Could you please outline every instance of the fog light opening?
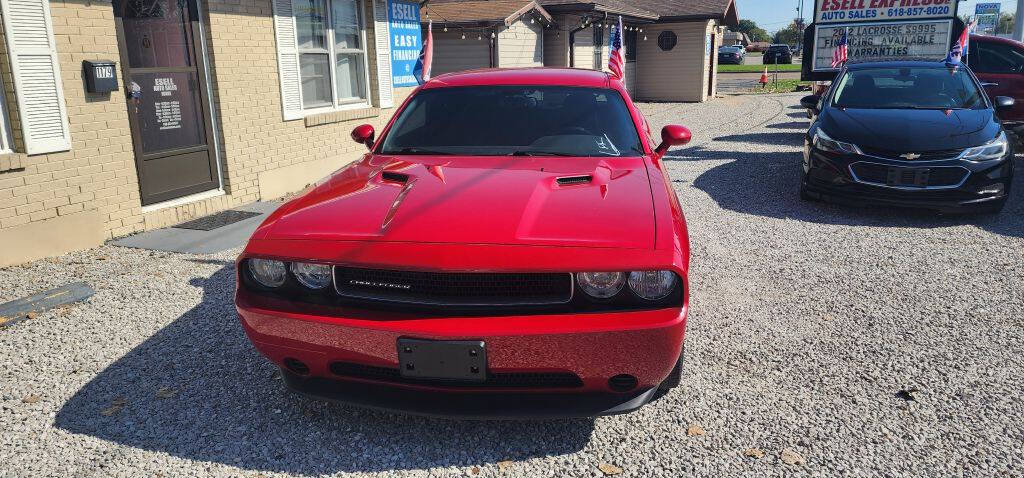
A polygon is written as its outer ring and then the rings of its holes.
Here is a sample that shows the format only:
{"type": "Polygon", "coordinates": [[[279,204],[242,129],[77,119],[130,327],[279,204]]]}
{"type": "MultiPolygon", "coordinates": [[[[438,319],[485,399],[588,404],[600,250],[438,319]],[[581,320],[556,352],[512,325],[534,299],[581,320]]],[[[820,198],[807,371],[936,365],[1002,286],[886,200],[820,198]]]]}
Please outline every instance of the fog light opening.
{"type": "Polygon", "coordinates": [[[986,195],[999,194],[1003,193],[1004,189],[1004,184],[1000,183],[984,186],[982,189],[978,190],[978,195],[986,195]]]}
{"type": "Polygon", "coordinates": [[[285,358],[283,361],[285,368],[289,371],[295,374],[304,376],[309,374],[310,370],[308,366],[303,362],[299,360],[292,358],[285,358]]]}
{"type": "Polygon", "coordinates": [[[638,382],[636,377],[628,374],[620,374],[609,379],[608,384],[609,388],[618,392],[626,392],[635,389],[638,382]]]}

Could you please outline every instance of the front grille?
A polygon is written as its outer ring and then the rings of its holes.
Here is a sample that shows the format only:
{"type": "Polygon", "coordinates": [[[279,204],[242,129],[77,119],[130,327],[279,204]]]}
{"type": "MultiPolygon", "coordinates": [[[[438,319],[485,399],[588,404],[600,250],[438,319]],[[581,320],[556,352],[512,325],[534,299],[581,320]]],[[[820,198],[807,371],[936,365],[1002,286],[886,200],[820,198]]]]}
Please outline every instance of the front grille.
{"type": "Polygon", "coordinates": [[[347,298],[407,304],[471,306],[504,305],[551,305],[568,303],[572,298],[573,283],[571,273],[445,273],[354,268],[337,266],[335,270],[335,283],[338,294],[347,298]]]}
{"type": "Polygon", "coordinates": [[[872,163],[859,162],[849,166],[852,172],[860,182],[895,187],[920,188],[938,188],[959,186],[970,172],[966,168],[957,167],[911,168],[890,166],[872,163]]]}
{"type": "Polygon", "coordinates": [[[547,372],[531,373],[527,372],[509,373],[490,373],[484,382],[458,382],[439,380],[406,378],[402,376],[397,368],[382,367],[346,362],[332,362],[329,367],[332,374],[341,377],[362,379],[383,382],[416,385],[427,385],[457,388],[461,387],[480,388],[578,388],[583,386],[582,380],[575,374],[568,372],[547,372]]]}
{"type": "Polygon", "coordinates": [[[961,149],[953,149],[926,151],[896,151],[872,148],[862,147],[862,151],[868,155],[892,160],[905,161],[924,161],[941,160],[957,158],[965,150],[961,149]],[[921,155],[913,160],[901,156],[905,154],[921,155]]]}

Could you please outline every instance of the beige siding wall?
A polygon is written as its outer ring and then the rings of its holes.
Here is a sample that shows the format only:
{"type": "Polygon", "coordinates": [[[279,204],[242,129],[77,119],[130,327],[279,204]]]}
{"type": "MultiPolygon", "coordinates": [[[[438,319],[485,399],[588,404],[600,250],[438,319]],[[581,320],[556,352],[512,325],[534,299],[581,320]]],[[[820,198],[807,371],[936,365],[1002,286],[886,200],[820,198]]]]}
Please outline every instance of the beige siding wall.
{"type": "MultiPolygon", "coordinates": [[[[574,42],[571,47],[573,59],[573,64],[574,68],[594,69],[594,36],[592,27],[576,32],[574,36],[574,42]]],[[[566,32],[567,37],[570,32],[566,32]]],[[[573,23],[569,25],[574,25],[577,23],[573,23]]]]}
{"type": "Polygon", "coordinates": [[[448,32],[435,28],[433,35],[435,44],[432,71],[432,75],[435,76],[446,73],[490,67],[490,52],[489,39],[485,36],[478,40],[478,32],[465,32],[466,38],[462,39],[463,32],[456,28],[450,28],[448,32]]]}
{"type": "MultiPolygon", "coordinates": [[[[221,165],[223,170],[224,194],[172,207],[142,209],[124,92],[86,94],[81,76],[82,59],[112,59],[120,62],[111,3],[50,0],[50,5],[72,138],[72,149],[66,152],[29,156],[19,153],[2,156],[0,174],[0,244],[23,244],[31,237],[73,235],[84,239],[80,241],[55,241],[47,248],[0,248],[0,266],[97,245],[104,239],[171,225],[231,207],[295,191],[358,158],[366,148],[351,141],[349,133],[357,124],[370,123],[381,129],[395,110],[370,108],[284,122],[282,115],[272,12],[270,0],[215,0],[204,5],[213,95],[211,103],[218,120],[214,129],[221,140],[221,165]]],[[[20,137],[17,109],[6,47],[0,44],[0,69],[14,136],[20,137]]],[[[368,22],[370,89],[375,102],[377,85],[372,22],[368,22]]],[[[400,104],[412,89],[395,90],[395,105],[400,104]]],[[[374,18],[367,2],[366,18],[374,18]]]]}
{"type": "Polygon", "coordinates": [[[558,16],[554,18],[556,26],[544,30],[544,66],[551,67],[569,67],[568,54],[568,33],[562,30],[567,23],[567,16],[558,16]]]}
{"type": "Polygon", "coordinates": [[[539,23],[519,20],[497,34],[496,53],[498,67],[506,68],[517,67],[535,67],[544,66],[544,29],[539,23]]]}
{"type": "Polygon", "coordinates": [[[705,35],[714,31],[713,22],[709,21],[669,24],[658,24],[645,27],[645,33],[650,37],[648,41],[639,41],[637,52],[637,98],[642,100],[699,102],[708,99],[707,89],[709,61],[705,55],[705,35]],[[662,51],[658,45],[658,37],[665,30],[673,31],[677,35],[678,43],[671,51],[662,51]]]}

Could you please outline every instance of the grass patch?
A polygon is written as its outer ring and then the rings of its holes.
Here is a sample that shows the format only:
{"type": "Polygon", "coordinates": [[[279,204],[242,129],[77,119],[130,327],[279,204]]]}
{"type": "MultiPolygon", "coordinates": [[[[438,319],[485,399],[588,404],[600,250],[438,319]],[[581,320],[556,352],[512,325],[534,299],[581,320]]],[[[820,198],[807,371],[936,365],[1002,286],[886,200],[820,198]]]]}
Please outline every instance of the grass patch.
{"type": "MultiPolygon", "coordinates": [[[[765,65],[738,65],[718,64],[718,73],[740,73],[744,72],[749,73],[758,73],[763,72],[765,65]]],[[[801,64],[778,64],[778,71],[801,71],[801,64]]],[[[775,71],[775,65],[771,63],[768,67],[770,73],[775,71]]]]}
{"type": "Polygon", "coordinates": [[[780,79],[777,83],[769,82],[763,89],[759,84],[750,90],[751,93],[759,93],[763,94],[772,93],[782,93],[798,91],[798,87],[803,87],[803,89],[808,91],[812,84],[812,82],[805,82],[795,79],[780,79]]]}

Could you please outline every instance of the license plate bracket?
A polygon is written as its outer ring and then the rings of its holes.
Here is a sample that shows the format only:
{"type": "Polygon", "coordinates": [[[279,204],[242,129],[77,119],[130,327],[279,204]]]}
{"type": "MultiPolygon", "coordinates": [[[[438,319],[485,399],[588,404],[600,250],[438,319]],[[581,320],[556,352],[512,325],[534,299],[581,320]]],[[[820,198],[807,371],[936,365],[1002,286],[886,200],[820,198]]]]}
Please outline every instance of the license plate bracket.
{"type": "Polygon", "coordinates": [[[397,342],[400,372],[401,376],[405,378],[442,380],[472,382],[484,382],[487,376],[486,344],[482,341],[443,341],[399,338],[397,342]]]}

